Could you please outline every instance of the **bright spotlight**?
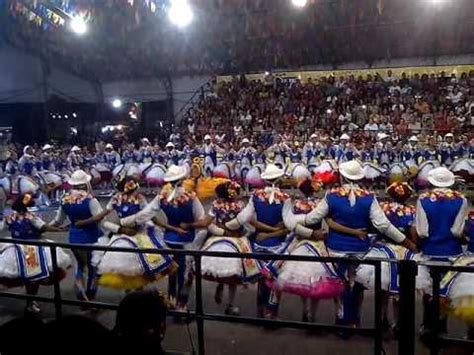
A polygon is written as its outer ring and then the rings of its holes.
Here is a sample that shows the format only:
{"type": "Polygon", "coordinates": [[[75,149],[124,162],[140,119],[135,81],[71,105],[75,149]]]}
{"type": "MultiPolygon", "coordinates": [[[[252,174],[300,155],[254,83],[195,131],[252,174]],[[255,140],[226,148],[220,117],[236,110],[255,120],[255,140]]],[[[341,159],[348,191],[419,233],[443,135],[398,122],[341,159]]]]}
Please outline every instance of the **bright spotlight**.
{"type": "Polygon", "coordinates": [[[85,34],[87,31],[87,27],[86,23],[82,17],[80,16],[74,16],[76,17],[72,17],[70,24],[71,30],[76,33],[76,34],[81,35],[85,34]]]}
{"type": "Polygon", "coordinates": [[[75,112],[71,115],[75,118],[77,118],[77,114],[75,112]]]}
{"type": "Polygon", "coordinates": [[[122,101],[119,99],[117,98],[112,101],[112,106],[115,108],[120,108],[122,105],[122,101]]]}
{"type": "Polygon", "coordinates": [[[171,0],[171,6],[168,12],[168,16],[170,21],[175,25],[181,28],[188,26],[192,21],[194,16],[191,8],[189,5],[187,0],[171,0]]]}
{"type": "Polygon", "coordinates": [[[292,0],[292,4],[297,7],[302,7],[306,6],[307,2],[307,0],[292,0]]]}

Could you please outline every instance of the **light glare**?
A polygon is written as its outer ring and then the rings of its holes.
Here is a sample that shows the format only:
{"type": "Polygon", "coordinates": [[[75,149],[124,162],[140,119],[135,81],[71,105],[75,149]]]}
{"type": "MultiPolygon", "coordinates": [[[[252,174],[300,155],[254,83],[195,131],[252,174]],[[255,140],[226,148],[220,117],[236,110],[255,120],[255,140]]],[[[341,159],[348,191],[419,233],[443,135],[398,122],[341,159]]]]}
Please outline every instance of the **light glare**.
{"type": "Polygon", "coordinates": [[[168,16],[170,21],[175,25],[181,28],[188,26],[192,21],[194,16],[191,8],[186,0],[171,0],[171,6],[168,12],[168,16]]]}
{"type": "Polygon", "coordinates": [[[87,31],[87,26],[84,20],[81,16],[76,16],[71,19],[70,26],[72,31],[79,35],[82,35],[86,33],[87,31]]]}
{"type": "Polygon", "coordinates": [[[307,0],[292,0],[292,4],[297,7],[302,7],[306,6],[307,2],[307,0]]]}
{"type": "Polygon", "coordinates": [[[117,98],[118,99],[114,99],[112,102],[112,106],[115,108],[120,108],[122,106],[122,102],[121,100],[117,98]]]}

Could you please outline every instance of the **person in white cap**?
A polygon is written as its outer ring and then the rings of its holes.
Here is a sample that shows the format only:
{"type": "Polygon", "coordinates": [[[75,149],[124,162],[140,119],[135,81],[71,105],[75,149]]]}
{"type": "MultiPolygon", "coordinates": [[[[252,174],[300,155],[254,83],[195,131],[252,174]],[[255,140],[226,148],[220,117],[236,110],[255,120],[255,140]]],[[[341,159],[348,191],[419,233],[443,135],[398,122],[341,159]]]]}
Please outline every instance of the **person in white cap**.
{"type": "MultiPolygon", "coordinates": [[[[281,191],[278,187],[279,182],[284,174],[284,170],[274,164],[268,164],[265,170],[260,177],[265,180],[269,186],[263,189],[259,189],[254,192],[245,208],[233,219],[226,223],[225,227],[230,230],[236,230],[240,228],[245,224],[250,223],[255,228],[255,232],[249,237],[252,247],[255,252],[260,252],[277,254],[285,251],[287,246],[287,238],[288,230],[285,222],[291,223],[291,221],[285,221],[283,211],[285,204],[291,204],[289,195],[281,191]]],[[[275,316],[277,311],[276,307],[270,306],[277,304],[270,299],[270,290],[263,280],[260,280],[258,285],[257,312],[257,317],[264,317],[266,308],[269,305],[270,316],[275,316]]],[[[289,228],[295,228],[292,224],[289,228]]]]}
{"type": "Polygon", "coordinates": [[[42,148],[41,159],[42,170],[51,171],[55,171],[55,166],[54,157],[52,153],[53,149],[53,146],[49,144],[45,144],[42,148]]]}
{"type": "MultiPolygon", "coordinates": [[[[70,223],[69,238],[69,243],[76,244],[95,244],[103,234],[101,229],[98,224],[110,211],[103,211],[99,201],[91,195],[91,191],[90,184],[91,176],[79,169],[74,172],[68,181],[72,188],[63,198],[59,209],[54,219],[50,224],[56,226],[62,226],[68,219],[70,223]]],[[[73,250],[72,251],[76,260],[75,281],[75,287],[77,299],[89,301],[94,299],[97,291],[97,278],[96,269],[92,264],[92,252],[83,250],[73,250]]]]}
{"type": "Polygon", "coordinates": [[[281,137],[279,135],[274,138],[275,140],[274,144],[269,147],[266,151],[268,153],[273,153],[273,163],[283,169],[286,167],[286,160],[288,156],[288,152],[290,151],[290,147],[284,142],[282,142],[281,137]]]}
{"type": "Polygon", "coordinates": [[[403,161],[407,168],[409,169],[413,169],[417,168],[421,155],[418,138],[414,135],[409,138],[408,142],[409,143],[404,146],[403,151],[403,161]]]}
{"type": "Polygon", "coordinates": [[[444,137],[444,142],[440,144],[439,154],[440,152],[441,163],[447,167],[450,167],[456,158],[456,148],[454,142],[454,135],[451,133],[447,133],[444,137]]]}
{"type": "MultiPolygon", "coordinates": [[[[455,182],[455,176],[446,167],[438,167],[430,171],[428,175],[428,181],[433,186],[432,190],[419,196],[416,206],[416,213],[415,222],[416,230],[421,242],[421,247],[422,255],[425,259],[446,262],[450,262],[463,253],[461,241],[463,235],[465,220],[467,216],[468,204],[466,198],[460,193],[451,189],[455,182]]],[[[431,297],[425,294],[424,299],[423,335],[428,335],[432,329],[433,325],[433,321],[432,317],[433,311],[431,297]]],[[[440,326],[446,327],[445,320],[440,326]]],[[[419,266],[421,273],[425,267],[419,266]]]]}
{"type": "MultiPolygon", "coordinates": [[[[141,211],[136,214],[124,219],[120,222],[122,226],[130,226],[141,225],[146,222],[152,220],[165,230],[163,238],[168,247],[175,249],[199,249],[202,245],[207,233],[207,229],[201,229],[194,226],[194,223],[198,223],[205,218],[205,212],[203,207],[195,193],[185,191],[182,185],[188,174],[186,167],[182,166],[172,165],[168,169],[163,180],[168,183],[156,197],[141,211]]],[[[187,311],[187,306],[189,291],[192,281],[189,277],[189,266],[184,255],[178,255],[173,257],[178,265],[178,275],[169,275],[169,282],[168,293],[174,302],[176,301],[177,309],[183,311],[187,311]]]]}
{"type": "MultiPolygon", "coordinates": [[[[416,251],[416,246],[401,233],[397,228],[392,225],[382,210],[375,195],[371,192],[358,186],[357,182],[364,178],[363,166],[356,160],[340,163],[339,169],[343,186],[330,190],[314,209],[308,214],[295,217],[295,222],[305,225],[315,225],[327,217],[342,226],[363,231],[367,231],[373,226],[382,234],[396,242],[400,243],[412,251],[416,251]]],[[[348,233],[342,233],[329,228],[327,246],[331,256],[362,256],[370,250],[370,240],[365,237],[358,238],[348,233]]],[[[359,305],[356,299],[362,299],[363,287],[354,281],[356,275],[355,268],[348,267],[349,286],[344,297],[344,301],[336,316],[338,324],[353,326],[358,326],[360,322],[359,305]]],[[[342,263],[341,267],[346,268],[342,263]]]]}
{"type": "Polygon", "coordinates": [[[203,173],[207,176],[211,176],[213,171],[217,164],[217,154],[225,154],[225,150],[212,142],[212,137],[208,133],[204,138],[203,143],[201,147],[201,153],[204,157],[204,162],[203,173]]]}
{"type": "Polygon", "coordinates": [[[359,153],[352,142],[350,142],[350,135],[343,133],[340,138],[340,143],[334,147],[333,154],[335,154],[334,159],[339,163],[346,161],[352,160],[358,158],[360,154],[359,153]]]}
{"type": "Polygon", "coordinates": [[[385,133],[378,133],[377,136],[377,143],[375,144],[374,151],[375,156],[379,165],[381,166],[388,167],[391,162],[391,159],[390,154],[392,150],[392,146],[391,146],[390,142],[388,142],[389,135],[385,133]]]}
{"type": "Polygon", "coordinates": [[[122,152],[121,160],[122,164],[132,164],[137,162],[137,158],[134,149],[134,145],[132,144],[127,144],[122,152]]]}
{"type": "Polygon", "coordinates": [[[73,171],[77,170],[81,168],[84,162],[83,159],[81,152],[81,148],[76,145],[72,147],[70,152],[67,158],[67,168],[72,171],[73,171]]]}
{"type": "Polygon", "coordinates": [[[23,150],[23,154],[21,158],[19,159],[18,163],[18,167],[20,172],[26,175],[32,176],[36,173],[35,158],[33,154],[33,149],[30,145],[26,145],[23,150]]]}
{"type": "Polygon", "coordinates": [[[318,142],[318,134],[312,133],[308,141],[305,145],[303,149],[303,158],[309,170],[311,171],[319,165],[319,162],[322,151],[322,146],[318,142]]]}
{"type": "Polygon", "coordinates": [[[251,145],[250,147],[250,142],[248,138],[243,138],[241,142],[241,144],[240,148],[237,153],[238,159],[239,161],[240,159],[241,171],[241,178],[245,177],[244,168],[246,172],[251,168],[252,164],[253,166],[256,150],[251,145]]]}
{"type": "Polygon", "coordinates": [[[148,138],[142,138],[141,141],[141,145],[138,154],[138,161],[141,163],[149,163],[153,162],[153,148],[148,138]]]}
{"type": "Polygon", "coordinates": [[[113,146],[111,143],[107,143],[105,147],[105,162],[109,168],[109,169],[113,170],[121,161],[119,153],[115,151],[113,146]]]}
{"type": "Polygon", "coordinates": [[[182,158],[182,152],[178,151],[176,148],[174,143],[170,142],[168,142],[165,147],[166,151],[163,155],[164,157],[166,166],[177,165],[178,165],[180,161],[182,158]]]}

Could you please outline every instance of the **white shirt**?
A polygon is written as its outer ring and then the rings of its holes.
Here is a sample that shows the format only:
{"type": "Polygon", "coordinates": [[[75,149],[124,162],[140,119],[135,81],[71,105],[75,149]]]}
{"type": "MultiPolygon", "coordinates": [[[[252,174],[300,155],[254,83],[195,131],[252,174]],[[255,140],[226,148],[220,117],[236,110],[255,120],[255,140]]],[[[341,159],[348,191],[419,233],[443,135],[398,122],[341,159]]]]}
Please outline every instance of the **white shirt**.
{"type": "MultiPolygon", "coordinates": [[[[429,226],[427,217],[423,207],[420,200],[418,200],[416,206],[416,211],[415,224],[417,232],[420,238],[427,238],[429,235],[429,226]]],[[[466,215],[468,210],[468,205],[467,200],[463,197],[463,202],[459,211],[451,228],[451,232],[454,236],[459,238],[463,235],[466,215]]],[[[438,191],[444,193],[453,191],[448,188],[436,188],[432,191],[438,191]]]]}

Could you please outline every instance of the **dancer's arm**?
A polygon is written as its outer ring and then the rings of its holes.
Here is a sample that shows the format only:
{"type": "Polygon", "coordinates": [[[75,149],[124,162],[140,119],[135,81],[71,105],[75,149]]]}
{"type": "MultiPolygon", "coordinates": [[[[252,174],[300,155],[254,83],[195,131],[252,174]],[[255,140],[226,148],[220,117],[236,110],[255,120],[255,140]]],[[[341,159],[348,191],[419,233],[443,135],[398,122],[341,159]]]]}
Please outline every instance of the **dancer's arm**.
{"type": "Polygon", "coordinates": [[[339,233],[347,234],[358,238],[362,240],[366,239],[368,235],[367,231],[363,229],[355,229],[341,225],[330,218],[326,218],[325,220],[330,229],[331,229],[339,233]]]}

